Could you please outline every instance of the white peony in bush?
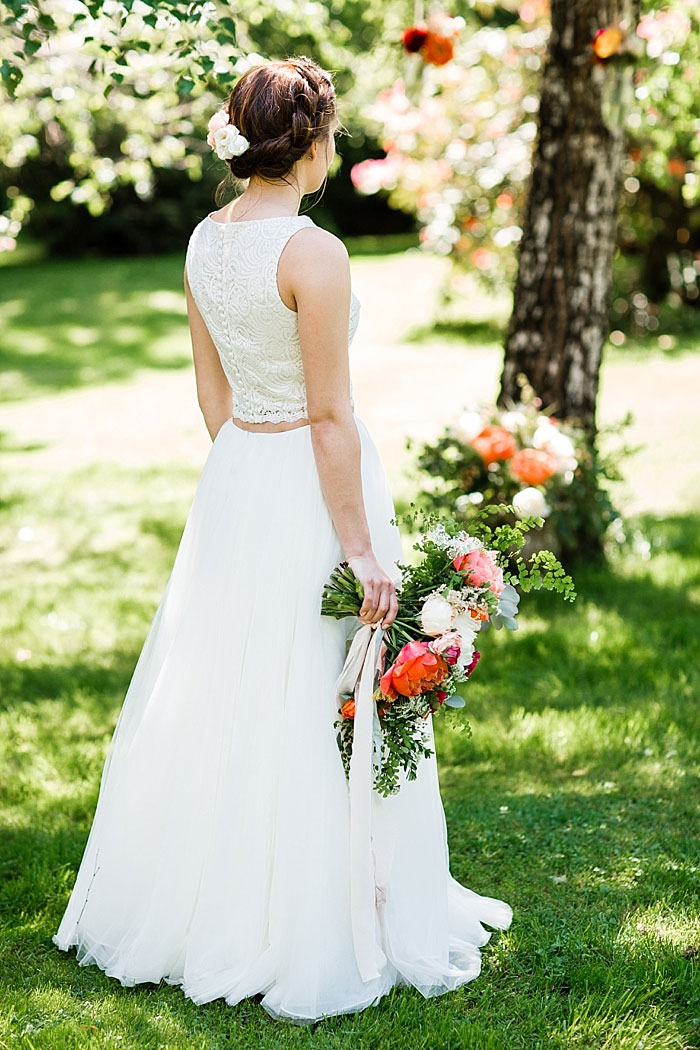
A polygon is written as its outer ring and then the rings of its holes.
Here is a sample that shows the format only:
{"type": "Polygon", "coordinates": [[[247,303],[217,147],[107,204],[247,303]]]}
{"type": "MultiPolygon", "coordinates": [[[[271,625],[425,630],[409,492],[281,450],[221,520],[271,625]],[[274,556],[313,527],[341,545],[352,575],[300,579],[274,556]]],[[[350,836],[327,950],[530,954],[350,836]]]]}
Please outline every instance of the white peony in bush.
{"type": "Polygon", "coordinates": [[[552,510],[541,491],[535,487],[529,486],[516,493],[512,498],[512,503],[517,513],[520,517],[529,516],[539,516],[546,518],[552,510]]]}

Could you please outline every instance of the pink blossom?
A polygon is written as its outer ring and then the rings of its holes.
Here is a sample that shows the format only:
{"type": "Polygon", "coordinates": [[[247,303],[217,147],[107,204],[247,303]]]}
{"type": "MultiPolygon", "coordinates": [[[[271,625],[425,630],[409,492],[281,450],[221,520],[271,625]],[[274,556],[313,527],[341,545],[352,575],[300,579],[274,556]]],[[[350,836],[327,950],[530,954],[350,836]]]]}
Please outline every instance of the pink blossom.
{"type": "Polygon", "coordinates": [[[208,129],[209,133],[207,137],[207,142],[213,149],[215,145],[214,136],[216,132],[226,126],[229,122],[229,112],[225,109],[219,109],[210,119],[208,123],[208,129]]]}
{"type": "Polygon", "coordinates": [[[432,651],[443,655],[447,663],[453,665],[457,662],[461,651],[461,646],[462,638],[458,631],[450,630],[433,639],[429,644],[429,647],[432,651]]]}
{"type": "Polygon", "coordinates": [[[467,583],[477,587],[488,584],[494,595],[499,596],[505,587],[502,570],[497,564],[493,552],[483,549],[479,549],[464,555],[459,555],[454,559],[453,563],[457,571],[464,572],[467,583]]]}

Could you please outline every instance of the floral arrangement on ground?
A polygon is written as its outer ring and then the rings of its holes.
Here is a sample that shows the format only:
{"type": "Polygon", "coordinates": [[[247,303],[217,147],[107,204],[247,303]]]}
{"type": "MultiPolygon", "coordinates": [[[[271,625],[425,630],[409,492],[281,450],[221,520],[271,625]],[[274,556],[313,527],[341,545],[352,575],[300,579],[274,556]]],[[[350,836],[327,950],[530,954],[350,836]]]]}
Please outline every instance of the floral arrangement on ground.
{"type": "MultiPolygon", "coordinates": [[[[513,510],[490,518],[492,526],[530,514],[546,519],[543,531],[528,538],[527,550],[532,551],[540,544],[551,548],[567,565],[579,555],[602,551],[607,537],[618,535],[612,524],[621,525],[621,515],[612,503],[608,483],[621,481],[620,460],[636,450],[623,444],[604,454],[600,451],[601,439],[617,435],[633,421],[629,413],[621,421],[599,429],[593,441],[584,428],[573,421],[559,419],[545,409],[524,376],[520,376],[521,398],[502,407],[484,404],[468,404],[435,440],[420,443],[411,473],[419,491],[418,501],[428,509],[450,513],[468,525],[481,507],[487,504],[509,504],[513,510]]],[[[406,438],[406,449],[415,450],[415,440],[406,438]]]]}

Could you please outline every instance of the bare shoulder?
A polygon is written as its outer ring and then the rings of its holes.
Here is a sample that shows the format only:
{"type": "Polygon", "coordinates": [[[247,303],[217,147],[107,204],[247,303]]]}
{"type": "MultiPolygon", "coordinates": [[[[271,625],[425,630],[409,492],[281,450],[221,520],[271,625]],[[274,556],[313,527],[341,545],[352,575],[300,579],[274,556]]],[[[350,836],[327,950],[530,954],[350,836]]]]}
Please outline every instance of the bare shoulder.
{"type": "Polygon", "coordinates": [[[318,279],[327,278],[336,282],[345,275],[349,276],[349,255],[344,242],[334,234],[320,227],[314,225],[300,229],[289,241],[285,251],[295,275],[312,276],[318,279]]]}

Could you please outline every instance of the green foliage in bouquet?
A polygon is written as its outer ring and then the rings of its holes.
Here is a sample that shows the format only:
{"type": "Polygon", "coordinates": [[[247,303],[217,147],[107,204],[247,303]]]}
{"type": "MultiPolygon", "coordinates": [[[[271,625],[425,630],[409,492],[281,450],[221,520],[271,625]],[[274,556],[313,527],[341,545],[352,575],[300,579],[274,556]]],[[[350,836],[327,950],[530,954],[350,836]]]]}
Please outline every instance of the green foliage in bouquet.
{"type": "MultiPolygon", "coordinates": [[[[491,626],[515,631],[519,591],[539,589],[553,590],[572,602],[576,596],[573,581],[551,550],[540,550],[526,560],[521,553],[527,532],[543,524],[543,518],[526,514],[513,523],[490,524],[491,519],[514,509],[506,504],[490,505],[475,511],[467,533],[458,521],[410,504],[413,509],[393,521],[421,534],[413,546],[423,556],[414,564],[398,563],[402,578],[397,586],[398,616],[384,632],[384,673],[380,675],[373,694],[378,718],[374,741],[375,789],[384,796],[398,792],[401,769],[409,780],[415,779],[419,760],[432,754],[427,719],[444,708],[463,708],[466,702],[457,689],[468,680],[481,655],[473,646],[476,635],[491,626]]],[[[321,614],[340,618],[357,615],[364,599],[363,589],[346,560],[334,569],[322,593],[321,614]]],[[[354,700],[349,697],[334,725],[346,775],[349,773],[353,736],[354,700]]],[[[468,720],[464,727],[472,734],[468,720]]]]}

